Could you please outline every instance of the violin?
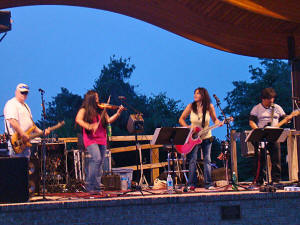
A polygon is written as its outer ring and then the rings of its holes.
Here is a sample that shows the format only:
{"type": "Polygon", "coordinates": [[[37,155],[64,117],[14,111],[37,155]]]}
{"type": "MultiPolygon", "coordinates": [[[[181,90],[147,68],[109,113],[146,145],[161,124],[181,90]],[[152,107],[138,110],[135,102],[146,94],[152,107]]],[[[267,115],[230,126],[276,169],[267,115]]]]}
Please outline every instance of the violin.
{"type": "MultiPolygon", "coordinates": [[[[101,109],[108,109],[115,110],[119,109],[120,106],[108,104],[106,103],[98,103],[97,106],[101,109]]],[[[124,110],[127,110],[125,107],[124,110]]]]}

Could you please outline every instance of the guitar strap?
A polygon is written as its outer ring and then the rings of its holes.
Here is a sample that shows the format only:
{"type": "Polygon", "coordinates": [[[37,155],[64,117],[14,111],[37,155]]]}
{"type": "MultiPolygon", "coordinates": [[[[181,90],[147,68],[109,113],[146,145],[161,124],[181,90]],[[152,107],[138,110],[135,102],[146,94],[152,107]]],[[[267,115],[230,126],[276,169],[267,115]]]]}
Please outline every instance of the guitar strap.
{"type": "Polygon", "coordinates": [[[273,126],[274,112],[274,110],[275,108],[273,103],[271,106],[271,118],[270,125],[273,126]]]}
{"type": "Polygon", "coordinates": [[[36,124],[34,122],[32,118],[32,115],[27,104],[25,102],[24,105],[28,112],[29,112],[30,118],[34,126],[36,126],[36,124]]]}
{"type": "Polygon", "coordinates": [[[5,123],[8,136],[10,141],[11,141],[11,137],[7,123],[7,119],[5,119],[5,123]]]}

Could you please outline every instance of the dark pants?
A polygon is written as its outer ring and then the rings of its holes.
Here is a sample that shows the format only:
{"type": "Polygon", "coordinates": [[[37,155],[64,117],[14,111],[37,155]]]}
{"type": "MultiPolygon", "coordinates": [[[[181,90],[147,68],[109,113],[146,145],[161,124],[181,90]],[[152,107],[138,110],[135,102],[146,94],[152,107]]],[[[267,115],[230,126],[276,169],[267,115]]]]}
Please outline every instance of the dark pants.
{"type": "Polygon", "coordinates": [[[254,177],[256,178],[256,182],[259,183],[263,183],[263,180],[266,179],[266,168],[265,153],[265,149],[267,149],[270,156],[272,166],[271,169],[271,178],[273,182],[279,182],[281,178],[281,157],[280,144],[276,142],[275,143],[271,142],[273,143],[267,143],[266,148],[264,148],[260,149],[260,155],[259,152],[259,144],[257,143],[253,143],[253,144],[255,148],[255,173],[254,177]],[[259,167],[260,167],[258,172],[258,165],[259,167]],[[260,162],[260,166],[259,166],[259,162],[260,162]]]}

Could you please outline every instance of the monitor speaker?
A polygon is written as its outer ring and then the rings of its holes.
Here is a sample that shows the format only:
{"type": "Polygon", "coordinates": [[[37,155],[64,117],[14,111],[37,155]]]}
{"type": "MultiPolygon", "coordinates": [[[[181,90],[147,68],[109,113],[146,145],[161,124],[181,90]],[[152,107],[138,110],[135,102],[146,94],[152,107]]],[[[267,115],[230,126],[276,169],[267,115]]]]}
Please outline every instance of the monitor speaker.
{"type": "Polygon", "coordinates": [[[129,133],[139,133],[144,131],[144,121],[141,114],[131,114],[129,117],[127,125],[127,129],[129,133]]]}
{"type": "Polygon", "coordinates": [[[0,33],[10,31],[11,29],[11,12],[9,11],[0,11],[0,33]]]}
{"type": "Polygon", "coordinates": [[[0,202],[10,203],[15,202],[25,202],[29,200],[28,179],[28,159],[21,157],[19,158],[0,158],[0,202]]]}

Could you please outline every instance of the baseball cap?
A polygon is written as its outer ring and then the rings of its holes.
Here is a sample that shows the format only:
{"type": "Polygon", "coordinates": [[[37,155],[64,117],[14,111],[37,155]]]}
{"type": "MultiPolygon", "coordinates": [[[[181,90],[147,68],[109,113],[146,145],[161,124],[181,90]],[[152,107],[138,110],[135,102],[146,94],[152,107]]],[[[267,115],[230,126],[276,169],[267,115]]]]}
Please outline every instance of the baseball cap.
{"type": "Polygon", "coordinates": [[[16,89],[20,91],[21,92],[29,92],[29,86],[25,84],[21,83],[17,85],[16,89]]]}

